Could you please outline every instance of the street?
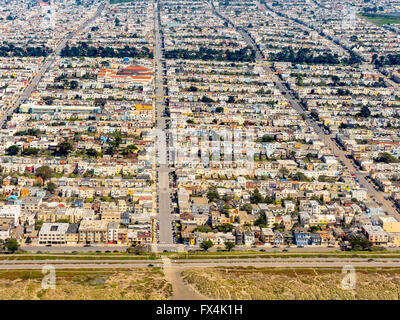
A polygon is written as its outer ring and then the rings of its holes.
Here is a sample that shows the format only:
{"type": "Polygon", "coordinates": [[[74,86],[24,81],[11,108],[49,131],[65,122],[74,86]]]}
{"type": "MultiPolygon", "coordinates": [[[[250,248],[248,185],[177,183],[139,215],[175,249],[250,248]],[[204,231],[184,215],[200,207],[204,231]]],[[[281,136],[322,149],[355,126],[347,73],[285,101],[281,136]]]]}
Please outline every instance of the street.
{"type": "Polygon", "coordinates": [[[59,269],[77,269],[81,268],[100,269],[105,269],[156,267],[162,267],[170,269],[184,269],[199,268],[222,267],[258,267],[262,268],[266,267],[275,268],[307,268],[330,267],[342,267],[346,265],[350,265],[354,267],[399,267],[400,258],[378,258],[372,259],[343,257],[345,258],[239,258],[217,259],[193,259],[187,260],[185,259],[175,260],[165,257],[161,260],[123,260],[119,259],[87,260],[73,260],[61,259],[57,260],[53,259],[44,260],[0,260],[0,269],[4,269],[8,270],[19,269],[27,270],[40,269],[45,265],[52,265],[59,269]]]}
{"type": "MultiPolygon", "coordinates": [[[[59,55],[70,39],[78,32],[84,29],[85,27],[99,16],[103,10],[105,6],[103,2],[99,7],[95,15],[86,20],[75,32],[71,32],[67,34],[65,38],[60,41],[57,46],[53,53],[48,56],[44,61],[37,74],[33,77],[29,83],[21,93],[16,100],[14,104],[14,108],[9,108],[3,116],[7,116],[5,118],[13,113],[16,108],[20,107],[23,102],[29,98],[36,88],[42,78],[49,68],[55,61],[55,57],[59,55]]],[[[5,119],[1,121],[0,126],[4,124],[6,120],[5,119]]]]}
{"type": "MultiPolygon", "coordinates": [[[[346,156],[346,152],[341,149],[331,140],[334,136],[324,132],[317,122],[308,117],[306,117],[305,121],[308,126],[313,128],[320,140],[324,142],[334,155],[335,155],[342,161],[350,172],[355,174],[355,176],[363,186],[367,189],[369,197],[378,205],[390,215],[400,221],[400,213],[395,208],[390,200],[385,199],[384,195],[380,191],[375,189],[373,184],[366,179],[366,173],[361,172],[346,156]]],[[[293,108],[300,114],[307,114],[308,112],[292,94],[288,88],[280,78],[276,75],[272,69],[265,65],[264,68],[272,75],[272,79],[280,91],[288,101],[293,108]]],[[[236,28],[237,30],[242,36],[245,41],[256,50],[256,60],[263,60],[263,55],[254,40],[249,34],[249,33],[241,28],[236,28]]],[[[225,17],[222,17],[234,26],[234,23],[225,17]]],[[[213,6],[213,10],[219,17],[220,15],[213,6]]]]}
{"type": "Polygon", "coordinates": [[[157,131],[156,155],[157,177],[158,212],[159,230],[159,238],[158,251],[169,250],[174,243],[172,225],[174,218],[172,211],[172,191],[170,185],[168,153],[167,130],[165,111],[165,98],[166,94],[164,86],[164,71],[162,61],[162,45],[161,24],[159,12],[158,2],[154,4],[156,8],[155,13],[156,17],[155,22],[155,46],[154,50],[155,64],[155,105],[156,109],[155,111],[157,131]]]}

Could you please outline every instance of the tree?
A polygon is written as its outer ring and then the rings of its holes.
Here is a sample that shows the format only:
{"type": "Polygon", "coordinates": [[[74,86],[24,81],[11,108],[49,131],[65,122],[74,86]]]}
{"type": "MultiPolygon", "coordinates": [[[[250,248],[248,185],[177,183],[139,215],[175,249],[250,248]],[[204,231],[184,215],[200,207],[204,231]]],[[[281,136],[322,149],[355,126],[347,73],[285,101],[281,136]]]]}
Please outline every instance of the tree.
{"type": "Polygon", "coordinates": [[[231,242],[232,241],[228,241],[224,243],[225,247],[228,251],[230,251],[235,247],[235,243],[231,242]]]}
{"type": "Polygon", "coordinates": [[[189,92],[197,92],[198,90],[198,88],[194,86],[190,86],[188,89],[189,92]]]}
{"type": "Polygon", "coordinates": [[[350,241],[352,248],[352,250],[359,251],[369,250],[372,245],[370,241],[363,236],[361,235],[355,235],[351,237],[350,241]]]}
{"type": "Polygon", "coordinates": [[[240,210],[245,211],[249,214],[251,213],[252,209],[252,208],[251,204],[246,203],[246,204],[243,205],[240,209],[240,210]]]}
{"type": "Polygon", "coordinates": [[[281,167],[278,171],[281,177],[284,179],[289,175],[290,171],[285,167],[281,167]]]}
{"type": "Polygon", "coordinates": [[[10,156],[18,155],[20,151],[20,147],[16,146],[18,145],[13,145],[6,149],[6,151],[7,155],[12,155],[10,156]]]}
{"type": "Polygon", "coordinates": [[[66,141],[62,141],[64,142],[59,143],[57,147],[57,150],[56,155],[64,156],[68,156],[68,154],[72,151],[73,147],[71,143],[72,142],[66,141]]]}
{"type": "Polygon", "coordinates": [[[262,142],[271,142],[275,141],[275,138],[272,136],[264,135],[262,138],[262,142]]]}
{"type": "Polygon", "coordinates": [[[337,75],[333,75],[332,74],[331,79],[336,86],[339,82],[340,80],[340,79],[337,75]]]}
{"type": "Polygon", "coordinates": [[[310,181],[310,179],[302,172],[298,172],[294,175],[297,177],[298,181],[302,181],[302,182],[306,181],[310,181]]]}
{"type": "Polygon", "coordinates": [[[261,203],[263,199],[261,194],[260,193],[258,189],[255,189],[252,194],[250,198],[250,202],[253,204],[261,203]]]}
{"type": "Polygon", "coordinates": [[[213,242],[210,240],[206,240],[204,241],[200,244],[200,248],[204,250],[205,251],[206,251],[210,248],[213,247],[213,242]]]}
{"type": "Polygon", "coordinates": [[[38,154],[40,150],[41,149],[35,148],[27,148],[23,150],[21,154],[25,156],[30,156],[30,155],[34,156],[38,154]]]}
{"type": "Polygon", "coordinates": [[[124,155],[131,155],[137,153],[139,149],[137,146],[131,144],[131,145],[126,146],[123,150],[122,153],[124,155]]]}
{"type": "Polygon", "coordinates": [[[5,240],[4,246],[8,251],[13,252],[17,251],[18,250],[20,246],[16,239],[12,238],[9,238],[5,240]]]}
{"type": "Polygon", "coordinates": [[[206,96],[203,96],[200,100],[201,102],[206,103],[211,103],[215,102],[214,100],[206,96]]]}
{"type": "Polygon", "coordinates": [[[356,114],[364,118],[366,118],[370,117],[371,113],[368,107],[367,106],[363,106],[360,112],[361,113],[356,114]]]}
{"type": "Polygon", "coordinates": [[[220,199],[220,195],[219,197],[218,191],[217,193],[215,190],[211,190],[207,193],[207,197],[211,203],[212,202],[215,200],[220,199]]]}
{"type": "Polygon", "coordinates": [[[280,224],[278,223],[274,223],[273,228],[274,232],[276,230],[280,232],[284,231],[283,230],[280,224]]]}
{"type": "Polygon", "coordinates": [[[44,222],[45,221],[40,220],[36,220],[35,223],[35,230],[40,230],[44,222]]]}
{"type": "Polygon", "coordinates": [[[55,191],[57,186],[53,182],[49,181],[47,184],[47,191],[48,191],[52,194],[54,194],[55,191]]]}
{"type": "Polygon", "coordinates": [[[321,227],[319,226],[314,226],[316,225],[312,226],[309,228],[309,232],[314,233],[321,230],[321,227]]]}
{"type": "Polygon", "coordinates": [[[69,85],[70,89],[73,90],[77,88],[78,88],[79,83],[75,80],[74,80],[70,82],[69,85]]]}
{"type": "Polygon", "coordinates": [[[43,102],[44,101],[46,105],[52,105],[54,102],[55,98],[50,96],[47,96],[43,98],[43,102]]]}
{"type": "Polygon", "coordinates": [[[92,148],[90,148],[86,150],[86,154],[90,157],[96,157],[98,156],[98,152],[94,149],[92,148]]]}
{"type": "Polygon", "coordinates": [[[262,227],[260,228],[266,227],[266,221],[265,214],[262,212],[261,212],[258,217],[254,222],[254,225],[257,226],[262,227]]]}
{"type": "Polygon", "coordinates": [[[382,152],[384,153],[380,153],[378,157],[375,160],[375,162],[392,163],[398,163],[399,161],[400,160],[391,154],[387,152],[382,152]]]}
{"type": "Polygon", "coordinates": [[[231,231],[233,231],[231,230],[235,227],[231,224],[227,223],[219,225],[215,228],[220,232],[226,233],[231,231]]]}
{"type": "Polygon", "coordinates": [[[319,120],[319,116],[317,112],[315,111],[313,111],[310,113],[311,117],[312,117],[317,120],[319,120]]]}
{"type": "Polygon", "coordinates": [[[196,232],[196,231],[205,233],[210,232],[211,232],[211,227],[208,225],[201,225],[203,226],[198,226],[192,231],[196,232]]]}
{"type": "Polygon", "coordinates": [[[136,246],[132,246],[128,248],[127,247],[127,252],[129,253],[133,253],[138,255],[141,254],[146,253],[147,251],[146,247],[143,245],[134,245],[136,246]]]}
{"type": "Polygon", "coordinates": [[[45,181],[53,177],[54,173],[54,171],[48,166],[44,166],[37,168],[35,173],[36,175],[36,176],[41,178],[45,181]]]}

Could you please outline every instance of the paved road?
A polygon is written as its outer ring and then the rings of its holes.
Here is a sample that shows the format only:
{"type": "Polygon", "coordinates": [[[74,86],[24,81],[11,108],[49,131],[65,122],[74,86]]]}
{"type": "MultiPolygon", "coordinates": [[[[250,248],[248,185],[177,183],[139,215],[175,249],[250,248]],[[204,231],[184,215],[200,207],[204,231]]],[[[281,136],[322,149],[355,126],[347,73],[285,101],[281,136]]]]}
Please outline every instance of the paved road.
{"type": "Polygon", "coordinates": [[[161,261],[159,260],[137,260],[133,259],[129,260],[117,259],[89,259],[85,260],[77,259],[66,259],[60,256],[60,259],[28,260],[0,260],[0,265],[23,265],[68,264],[78,264],[82,265],[91,264],[119,264],[130,265],[147,266],[150,264],[158,264],[162,263],[170,267],[174,265],[192,265],[202,263],[211,265],[221,263],[229,265],[236,262],[255,263],[263,262],[274,263],[301,263],[306,262],[310,264],[323,262],[330,263],[361,263],[368,262],[369,264],[374,262],[379,263],[386,263],[397,264],[400,268],[400,258],[376,258],[369,262],[367,258],[356,258],[346,257],[342,258],[328,257],[319,258],[310,256],[305,258],[277,257],[270,258],[266,257],[239,258],[219,259],[215,259],[211,258],[207,259],[178,259],[176,260],[163,256],[161,261]]]}
{"type": "MultiPolygon", "coordinates": [[[[367,63],[362,66],[366,68],[366,70],[371,71],[373,70],[378,72],[384,79],[385,83],[390,86],[395,86],[395,87],[399,86],[399,85],[388,77],[381,73],[375,66],[370,63],[367,63]]],[[[330,8],[323,5],[317,1],[315,0],[311,0],[313,3],[321,9],[327,10],[329,11],[336,10],[337,14],[340,14],[343,13],[335,8],[330,8]]],[[[345,47],[344,42],[348,42],[349,41],[344,41],[343,36],[340,35],[335,37],[335,41],[339,43],[340,46],[345,47]]],[[[390,28],[384,28],[394,33],[398,33],[396,30],[389,27],[390,28]]],[[[360,16],[356,18],[362,19],[366,21],[369,22],[368,20],[364,18],[364,19],[360,16]]]]}
{"type": "Polygon", "coordinates": [[[154,85],[155,89],[156,122],[157,132],[157,141],[156,145],[157,159],[157,178],[158,188],[157,192],[158,198],[159,243],[157,251],[169,250],[174,243],[172,225],[174,218],[172,211],[172,190],[170,184],[168,153],[168,143],[166,137],[168,132],[165,114],[165,98],[166,94],[164,86],[164,70],[162,62],[162,46],[163,38],[161,32],[161,24],[159,12],[159,1],[155,4],[155,46],[154,50],[155,54],[155,81],[154,85]]]}
{"type": "Polygon", "coordinates": [[[183,281],[181,273],[182,273],[183,269],[172,266],[169,258],[163,256],[163,269],[165,276],[166,280],[172,285],[173,292],[172,296],[169,300],[204,300],[208,298],[206,297],[196,291],[194,288],[183,281]]]}
{"type": "MultiPolygon", "coordinates": [[[[379,191],[375,189],[373,184],[366,179],[366,173],[360,172],[359,168],[355,167],[354,163],[347,158],[346,157],[346,153],[332,141],[333,135],[326,134],[323,129],[319,126],[317,122],[308,117],[305,120],[307,126],[312,127],[319,137],[327,146],[331,151],[335,155],[344,162],[350,173],[354,173],[360,184],[362,184],[368,191],[368,193],[372,200],[386,211],[390,215],[394,217],[400,222],[400,213],[395,208],[393,204],[390,200],[385,199],[384,195],[379,191]]],[[[272,69],[265,65],[266,70],[272,75],[272,79],[282,93],[296,111],[300,114],[306,114],[308,113],[299,102],[280,78],[276,75],[272,69]]],[[[244,40],[256,50],[256,60],[263,60],[263,54],[253,39],[247,31],[242,28],[236,28],[239,33],[243,36],[244,40]]],[[[214,12],[220,17],[222,15],[213,7],[214,12]]],[[[224,17],[222,18],[226,20],[232,25],[235,26],[233,22],[224,17]]]]}
{"type": "MultiPolygon", "coordinates": [[[[319,35],[329,41],[330,41],[330,44],[336,48],[344,50],[350,53],[349,45],[344,44],[349,41],[344,40],[342,35],[336,36],[333,38],[329,38],[322,33],[321,30],[310,24],[307,24],[307,22],[300,20],[296,20],[290,17],[286,14],[278,11],[271,7],[266,4],[265,0],[261,0],[261,2],[269,11],[273,12],[278,15],[284,17],[293,23],[308,29],[313,30],[319,33],[319,35]]],[[[389,86],[397,88],[398,84],[380,72],[375,66],[370,63],[366,62],[362,56],[358,54],[359,58],[365,63],[361,65],[360,64],[360,68],[367,72],[376,72],[383,78],[385,83],[389,86]]],[[[326,10],[332,11],[332,8],[328,8],[322,5],[318,2],[314,0],[311,1],[319,7],[326,10]]],[[[336,12],[339,14],[342,12],[338,11],[336,12]]]]}
{"type": "MultiPolygon", "coordinates": [[[[69,33],[62,39],[61,39],[53,53],[48,56],[44,61],[42,65],[37,73],[30,81],[27,86],[21,93],[16,100],[14,104],[14,108],[9,108],[3,115],[7,116],[12,114],[16,108],[18,108],[24,101],[28,99],[36,88],[42,78],[47,71],[54,62],[56,57],[60,54],[62,49],[66,46],[67,42],[77,33],[81,31],[89,24],[97,18],[101,13],[105,6],[105,2],[98,7],[98,9],[93,16],[86,20],[74,31],[69,33]]],[[[5,119],[0,122],[0,127],[4,124],[6,120],[5,119]]]]}
{"type": "Polygon", "coordinates": [[[113,259],[89,259],[85,260],[77,259],[63,259],[63,257],[58,258],[60,259],[36,260],[0,260],[0,265],[38,265],[57,264],[55,265],[64,264],[78,264],[83,265],[96,263],[94,264],[105,264],[103,263],[111,264],[116,263],[121,264],[125,264],[143,266],[148,266],[148,264],[153,264],[155,260],[139,260],[131,259],[133,260],[113,259]]]}
{"type": "Polygon", "coordinates": [[[127,246],[93,246],[89,247],[79,246],[56,246],[54,245],[50,247],[42,246],[28,245],[24,245],[20,248],[28,252],[35,253],[38,251],[44,252],[55,253],[65,253],[66,251],[73,252],[71,251],[84,252],[94,252],[99,251],[103,252],[108,251],[114,252],[112,251],[126,252],[127,246]]]}
{"type": "Polygon", "coordinates": [[[400,259],[386,259],[380,258],[373,261],[368,261],[368,259],[353,258],[317,258],[271,259],[264,259],[260,258],[256,259],[209,259],[187,260],[170,260],[164,257],[163,261],[144,261],[126,262],[119,260],[112,261],[108,260],[94,261],[71,261],[59,262],[52,260],[28,261],[21,261],[11,260],[0,263],[0,269],[22,269],[27,270],[36,269],[40,269],[45,265],[53,265],[59,269],[75,269],[80,268],[97,269],[140,268],[149,267],[150,263],[154,267],[161,267],[169,273],[172,269],[187,269],[198,268],[221,267],[247,267],[251,266],[256,267],[263,267],[278,268],[276,267],[297,268],[340,267],[348,265],[355,267],[383,267],[400,268],[400,259]]]}

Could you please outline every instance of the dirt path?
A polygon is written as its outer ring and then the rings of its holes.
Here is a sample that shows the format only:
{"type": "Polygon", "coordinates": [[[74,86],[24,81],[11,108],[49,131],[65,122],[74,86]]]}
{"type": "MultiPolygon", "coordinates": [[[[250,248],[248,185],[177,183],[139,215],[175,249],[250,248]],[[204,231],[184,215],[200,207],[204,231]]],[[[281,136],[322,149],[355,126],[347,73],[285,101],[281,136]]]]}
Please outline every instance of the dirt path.
{"type": "Polygon", "coordinates": [[[173,293],[169,300],[208,300],[209,298],[199,293],[190,285],[185,283],[182,278],[181,274],[184,269],[171,266],[169,258],[162,258],[164,264],[163,268],[165,275],[166,280],[172,285],[173,293]]]}

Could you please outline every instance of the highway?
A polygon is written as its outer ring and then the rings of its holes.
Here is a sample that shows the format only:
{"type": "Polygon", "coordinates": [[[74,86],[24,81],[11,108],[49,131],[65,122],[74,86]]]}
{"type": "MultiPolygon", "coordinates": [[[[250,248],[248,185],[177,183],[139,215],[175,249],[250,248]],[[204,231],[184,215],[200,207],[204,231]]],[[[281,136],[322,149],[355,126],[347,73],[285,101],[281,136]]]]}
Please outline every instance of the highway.
{"type": "Polygon", "coordinates": [[[159,267],[173,269],[182,269],[220,267],[243,267],[296,268],[342,267],[346,265],[350,265],[354,267],[381,267],[400,268],[400,258],[378,258],[374,259],[350,258],[262,258],[240,259],[205,259],[173,260],[166,257],[161,260],[84,260],[68,260],[64,259],[54,260],[0,260],[0,269],[4,269],[11,270],[16,269],[27,270],[40,269],[45,265],[51,265],[59,269],[81,269],[85,268],[96,269],[118,269],[122,268],[127,269],[132,268],[159,267]]]}
{"type": "Polygon", "coordinates": [[[49,247],[42,245],[21,245],[21,249],[26,251],[29,253],[36,253],[39,251],[43,253],[62,253],[75,251],[78,252],[94,252],[99,251],[103,252],[108,251],[114,252],[115,251],[122,252],[126,252],[128,246],[118,245],[109,245],[111,246],[103,245],[93,245],[89,247],[82,246],[71,246],[57,245],[53,245],[49,247]]]}
{"type": "MultiPolygon", "coordinates": [[[[54,62],[56,58],[61,52],[68,42],[75,34],[81,31],[89,24],[99,17],[105,6],[105,3],[102,3],[98,8],[96,12],[93,16],[86,20],[74,31],[69,33],[62,39],[61,39],[53,53],[48,56],[44,61],[39,69],[37,73],[30,81],[23,91],[19,95],[14,103],[14,107],[7,109],[3,115],[8,116],[12,114],[16,108],[20,107],[23,102],[29,98],[36,88],[42,78],[47,71],[54,62]]],[[[0,127],[7,121],[5,119],[1,121],[0,127]]]]}
{"type": "MultiPolygon", "coordinates": [[[[360,172],[359,168],[356,167],[352,161],[346,157],[347,153],[333,142],[334,136],[326,133],[318,124],[316,121],[307,116],[305,120],[308,127],[312,127],[321,141],[323,141],[333,154],[337,156],[345,165],[351,174],[355,174],[355,176],[363,187],[367,189],[369,197],[378,205],[390,215],[400,221],[400,214],[396,209],[391,201],[386,199],[380,191],[375,189],[373,183],[366,179],[367,174],[364,172],[360,172]]],[[[308,111],[304,109],[298,100],[291,92],[284,82],[279,78],[271,68],[264,64],[264,68],[272,75],[272,79],[280,91],[296,111],[300,114],[308,114],[308,111]]],[[[239,27],[235,27],[237,31],[241,34],[244,40],[256,50],[256,58],[258,61],[262,61],[264,56],[254,40],[247,31],[239,27]]],[[[217,16],[221,17],[221,14],[217,11],[211,1],[212,9],[217,16]]],[[[235,26],[236,25],[225,17],[222,17],[225,21],[229,21],[231,25],[235,26]]]]}
{"type": "Polygon", "coordinates": [[[155,81],[154,86],[156,126],[157,130],[156,150],[157,168],[157,184],[158,206],[159,236],[159,242],[157,251],[170,250],[175,247],[173,237],[172,224],[174,220],[174,216],[172,212],[172,189],[170,183],[170,171],[168,157],[167,125],[165,111],[166,103],[165,99],[166,93],[164,86],[164,71],[162,59],[162,48],[163,38],[161,28],[159,2],[154,2],[155,8],[155,45],[154,49],[155,67],[155,81]]]}

